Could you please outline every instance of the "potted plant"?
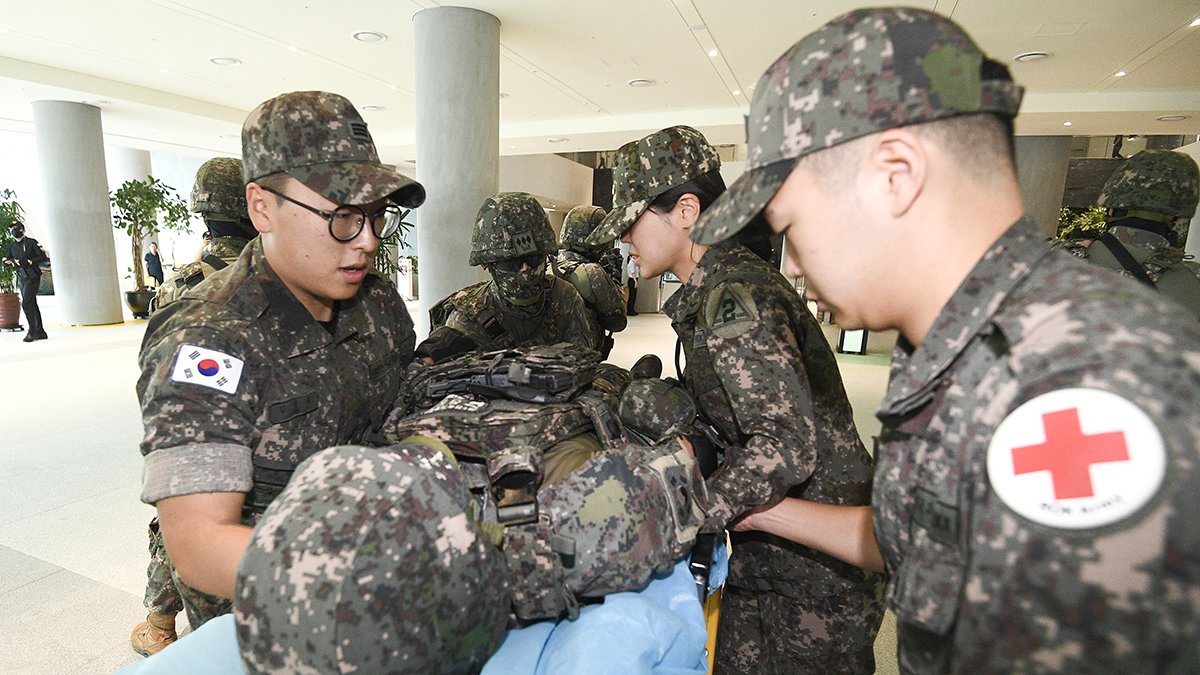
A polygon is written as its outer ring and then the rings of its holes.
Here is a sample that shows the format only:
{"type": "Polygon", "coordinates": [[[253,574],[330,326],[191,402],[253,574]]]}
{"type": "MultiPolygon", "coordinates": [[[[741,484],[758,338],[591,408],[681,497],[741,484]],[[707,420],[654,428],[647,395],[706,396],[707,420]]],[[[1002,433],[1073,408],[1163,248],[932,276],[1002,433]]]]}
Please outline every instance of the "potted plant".
{"type": "MultiPolygon", "coordinates": [[[[394,282],[398,282],[397,274],[402,268],[402,262],[398,253],[408,249],[407,235],[415,226],[406,219],[411,213],[412,209],[402,209],[397,217],[400,221],[397,231],[385,239],[381,241],[374,258],[373,265],[376,271],[382,276],[394,282]]],[[[415,277],[416,271],[416,265],[415,258],[412,258],[412,265],[409,271],[410,277],[415,277]]],[[[402,297],[408,298],[410,293],[402,293],[402,297]]]]}
{"type": "MultiPolygon", "coordinates": [[[[16,275],[16,268],[8,265],[0,265],[0,330],[20,330],[20,302],[17,294],[16,275]]],[[[0,192],[0,253],[3,253],[14,240],[9,230],[10,225],[24,217],[24,211],[12,190],[5,189],[0,192]]]]}
{"type": "Polygon", "coordinates": [[[144,180],[131,179],[126,181],[114,192],[110,193],[114,228],[125,233],[130,237],[132,249],[132,274],[135,290],[125,292],[126,302],[135,317],[144,318],[148,316],[149,304],[155,294],[146,288],[144,267],[143,248],[145,238],[152,237],[162,230],[186,230],[189,223],[189,213],[185,202],[174,189],[150,175],[144,180]]]}

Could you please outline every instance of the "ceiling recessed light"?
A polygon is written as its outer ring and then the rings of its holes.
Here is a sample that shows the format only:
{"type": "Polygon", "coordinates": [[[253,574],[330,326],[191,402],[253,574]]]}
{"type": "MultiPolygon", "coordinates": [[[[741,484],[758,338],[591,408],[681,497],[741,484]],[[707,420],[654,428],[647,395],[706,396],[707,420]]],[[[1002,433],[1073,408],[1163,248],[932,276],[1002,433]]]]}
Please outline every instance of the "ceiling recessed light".
{"type": "Polygon", "coordinates": [[[159,72],[163,74],[169,74],[170,70],[164,67],[159,69],[159,72]]]}
{"type": "Polygon", "coordinates": [[[569,141],[569,138],[565,137],[553,137],[546,140],[551,143],[561,143],[569,141]]]}
{"type": "Polygon", "coordinates": [[[378,111],[383,111],[387,109],[383,106],[379,105],[363,105],[360,110],[373,112],[378,111]]]}
{"type": "Polygon", "coordinates": [[[298,50],[297,46],[292,45],[287,46],[287,51],[291,53],[296,53],[298,50]]]}
{"type": "Polygon", "coordinates": [[[711,57],[716,57],[719,55],[719,51],[715,48],[708,51],[708,55],[711,57]]]}
{"type": "Polygon", "coordinates": [[[209,59],[210,63],[220,66],[236,66],[242,63],[240,60],[234,57],[214,57],[209,59]]]}
{"type": "Polygon", "coordinates": [[[1063,126],[1071,126],[1074,124],[1070,121],[1065,121],[1063,124],[1063,126]]]}
{"type": "Polygon", "coordinates": [[[742,93],[740,89],[735,89],[730,93],[735,96],[740,96],[742,93]]]}
{"type": "Polygon", "coordinates": [[[110,101],[101,99],[85,99],[80,101],[82,103],[87,105],[91,105],[97,107],[105,107],[112,104],[110,101]]]}
{"type": "Polygon", "coordinates": [[[515,149],[518,147],[515,145],[509,145],[509,149],[515,149]]]}
{"type": "Polygon", "coordinates": [[[1050,58],[1051,54],[1047,52],[1039,51],[1033,51],[1020,54],[1014,57],[1014,61],[1021,62],[1023,63],[1044,60],[1050,58]]]}
{"type": "Polygon", "coordinates": [[[1172,114],[1170,115],[1165,115],[1156,117],[1156,121],[1169,122],[1183,121],[1191,118],[1190,116],[1181,114],[1172,114]]]}
{"type": "Polygon", "coordinates": [[[1121,70],[1116,73],[1115,72],[1115,77],[1124,77],[1127,75],[1126,71],[1121,70]]]}
{"type": "Polygon", "coordinates": [[[1200,17],[1199,17],[1195,19],[1189,24],[1191,27],[1195,27],[1200,26],[1200,17]]]}
{"type": "Polygon", "coordinates": [[[356,40],[364,43],[373,44],[380,43],[387,40],[387,35],[376,31],[357,31],[352,34],[352,37],[356,40]]]}
{"type": "Polygon", "coordinates": [[[641,88],[656,86],[656,81],[652,79],[637,78],[627,81],[627,85],[632,87],[641,88]]]}

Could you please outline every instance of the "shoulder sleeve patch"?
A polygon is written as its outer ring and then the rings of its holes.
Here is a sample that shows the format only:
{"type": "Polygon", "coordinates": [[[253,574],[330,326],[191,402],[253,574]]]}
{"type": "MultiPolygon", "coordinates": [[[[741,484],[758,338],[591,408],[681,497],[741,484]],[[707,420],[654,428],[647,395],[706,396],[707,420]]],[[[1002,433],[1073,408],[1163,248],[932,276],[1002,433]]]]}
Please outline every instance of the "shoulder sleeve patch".
{"type": "Polygon", "coordinates": [[[171,375],[172,381],[199,385],[219,390],[229,394],[236,394],[245,361],[225,353],[189,344],[183,344],[180,348],[171,375]]]}
{"type": "Polygon", "coordinates": [[[747,288],[739,283],[726,283],[708,295],[704,311],[704,323],[715,333],[724,337],[733,337],[743,332],[751,324],[759,320],[759,312],[752,296],[747,288]]]}
{"type": "Polygon", "coordinates": [[[1162,436],[1153,420],[1139,406],[1116,394],[1096,389],[1071,388],[1045,393],[1019,406],[998,425],[987,451],[988,478],[992,488],[1003,504],[1019,515],[1039,525],[1066,530],[1083,530],[1111,525],[1131,517],[1154,498],[1164,482],[1168,458],[1162,436]]]}

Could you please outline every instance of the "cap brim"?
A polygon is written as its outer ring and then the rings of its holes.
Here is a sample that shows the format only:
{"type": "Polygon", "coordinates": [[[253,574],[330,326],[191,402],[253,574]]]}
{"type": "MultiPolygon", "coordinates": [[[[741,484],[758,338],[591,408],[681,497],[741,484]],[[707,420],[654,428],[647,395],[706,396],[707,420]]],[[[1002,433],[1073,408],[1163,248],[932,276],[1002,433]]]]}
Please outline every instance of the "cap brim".
{"type": "Polygon", "coordinates": [[[597,246],[609,243],[617,239],[629,230],[650,205],[650,199],[641,199],[619,207],[614,207],[596,229],[585,239],[585,243],[592,246],[597,246]]]}
{"type": "Polygon", "coordinates": [[[697,223],[690,228],[690,238],[699,244],[711,245],[727,240],[745,228],[764,208],[790,174],[799,159],[789,158],[746,172],[727,190],[702,213],[697,223]]]}
{"type": "Polygon", "coordinates": [[[310,165],[288,169],[287,173],[328,199],[339,204],[368,204],[386,199],[406,208],[416,208],[425,201],[425,188],[419,183],[382,164],[352,161],[310,165]]]}

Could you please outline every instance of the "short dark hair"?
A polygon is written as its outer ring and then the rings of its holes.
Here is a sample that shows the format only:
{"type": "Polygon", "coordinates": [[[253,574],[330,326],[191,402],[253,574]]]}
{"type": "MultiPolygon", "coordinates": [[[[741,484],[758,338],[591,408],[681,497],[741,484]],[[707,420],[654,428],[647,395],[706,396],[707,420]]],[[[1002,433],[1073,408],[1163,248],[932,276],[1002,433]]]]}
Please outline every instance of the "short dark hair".
{"type": "Polygon", "coordinates": [[[702,212],[726,190],[726,186],[720,172],[716,169],[703,174],[681,185],[667,190],[653,199],[648,208],[658,213],[665,213],[673,209],[680,198],[686,194],[694,194],[700,202],[700,208],[702,212]]]}

